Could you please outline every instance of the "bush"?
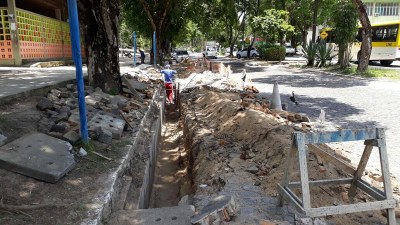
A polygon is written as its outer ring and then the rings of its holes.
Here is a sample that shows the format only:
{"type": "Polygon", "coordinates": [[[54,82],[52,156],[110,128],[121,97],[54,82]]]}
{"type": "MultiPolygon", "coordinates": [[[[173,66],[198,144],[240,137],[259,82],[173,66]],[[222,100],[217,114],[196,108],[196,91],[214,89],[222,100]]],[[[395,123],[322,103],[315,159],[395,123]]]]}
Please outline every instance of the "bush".
{"type": "Polygon", "coordinates": [[[333,49],[332,45],[330,45],[328,46],[325,41],[321,41],[321,42],[317,44],[316,51],[316,57],[317,61],[316,66],[319,67],[324,67],[328,61],[331,61],[336,55],[337,54],[333,54],[333,49]]]}
{"type": "Polygon", "coordinates": [[[316,58],[317,48],[317,44],[312,42],[310,39],[309,44],[308,43],[305,47],[304,46],[302,50],[304,54],[304,56],[307,60],[307,66],[314,66],[315,58],[316,58]]]}
{"type": "Polygon", "coordinates": [[[272,61],[281,61],[285,59],[286,51],[285,47],[278,46],[270,43],[262,43],[257,46],[258,51],[261,59],[272,61]]]}

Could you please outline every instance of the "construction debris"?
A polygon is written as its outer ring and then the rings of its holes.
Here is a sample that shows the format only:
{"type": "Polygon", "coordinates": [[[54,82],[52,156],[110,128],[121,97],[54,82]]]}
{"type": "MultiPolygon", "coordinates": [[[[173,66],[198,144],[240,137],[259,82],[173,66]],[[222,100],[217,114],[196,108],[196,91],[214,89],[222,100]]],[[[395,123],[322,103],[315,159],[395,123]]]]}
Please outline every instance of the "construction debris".
{"type": "Polygon", "coordinates": [[[237,212],[238,207],[235,202],[234,198],[231,196],[218,196],[209,202],[207,206],[206,206],[195,216],[191,220],[191,224],[198,225],[218,225],[225,221],[226,222],[230,222],[237,212]]]}

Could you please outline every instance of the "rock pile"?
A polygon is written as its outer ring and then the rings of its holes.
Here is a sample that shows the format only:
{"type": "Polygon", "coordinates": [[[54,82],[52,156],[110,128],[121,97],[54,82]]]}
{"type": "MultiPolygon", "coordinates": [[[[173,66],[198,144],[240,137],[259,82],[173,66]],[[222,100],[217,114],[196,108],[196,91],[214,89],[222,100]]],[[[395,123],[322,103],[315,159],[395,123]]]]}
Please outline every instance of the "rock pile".
{"type": "MultiPolygon", "coordinates": [[[[85,86],[85,91],[86,113],[90,138],[106,144],[111,144],[113,139],[120,139],[122,135],[123,130],[132,130],[137,129],[147,109],[148,104],[148,100],[152,98],[155,90],[155,86],[159,81],[156,79],[151,79],[145,75],[137,76],[127,75],[133,86],[134,91],[138,94],[139,99],[131,93],[129,89],[126,90],[127,94],[116,95],[112,95],[105,93],[99,88],[95,89],[89,86],[85,86]]],[[[76,144],[79,140],[79,127],[80,121],[76,85],[69,84],[65,87],[51,90],[46,97],[40,98],[36,107],[44,113],[37,126],[37,130],[48,135],[68,141],[72,144],[76,144]]]]}

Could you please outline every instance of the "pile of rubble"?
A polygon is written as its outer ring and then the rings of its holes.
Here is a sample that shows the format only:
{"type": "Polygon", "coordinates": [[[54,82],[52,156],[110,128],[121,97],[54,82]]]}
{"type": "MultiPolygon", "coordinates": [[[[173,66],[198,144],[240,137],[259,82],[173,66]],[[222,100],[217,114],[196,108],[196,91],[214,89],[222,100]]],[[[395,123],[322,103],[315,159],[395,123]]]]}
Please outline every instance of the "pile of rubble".
{"type": "MultiPolygon", "coordinates": [[[[125,82],[130,88],[126,89],[127,94],[117,95],[112,95],[105,93],[99,88],[94,89],[89,86],[85,86],[85,91],[86,113],[90,138],[109,145],[112,143],[112,139],[120,139],[124,130],[128,130],[138,129],[141,120],[146,112],[148,104],[154,93],[156,80],[152,80],[144,78],[146,76],[135,76],[125,75],[123,78],[125,82]]],[[[49,135],[58,138],[68,141],[72,144],[76,144],[80,140],[79,131],[79,125],[80,121],[76,85],[72,84],[68,84],[65,88],[52,89],[47,95],[39,100],[37,106],[39,110],[43,111],[44,115],[38,123],[38,131],[49,135]]]]}

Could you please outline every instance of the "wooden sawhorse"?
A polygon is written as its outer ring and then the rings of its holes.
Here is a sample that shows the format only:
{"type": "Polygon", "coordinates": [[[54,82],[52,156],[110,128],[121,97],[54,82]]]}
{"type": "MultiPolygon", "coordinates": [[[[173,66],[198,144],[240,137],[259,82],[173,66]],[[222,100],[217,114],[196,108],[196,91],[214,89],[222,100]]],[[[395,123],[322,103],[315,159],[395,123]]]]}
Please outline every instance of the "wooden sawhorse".
{"type": "Polygon", "coordinates": [[[295,206],[297,210],[312,218],[333,215],[359,212],[375,210],[387,210],[387,215],[388,225],[396,225],[394,208],[397,206],[397,202],[394,198],[392,192],[384,129],[382,128],[376,128],[374,129],[346,130],[342,130],[334,132],[316,133],[307,133],[295,132],[293,135],[293,143],[287,161],[287,166],[282,184],[278,184],[279,194],[279,205],[282,206],[284,199],[295,206]],[[314,144],[336,142],[357,141],[365,139],[365,148],[356,171],[352,177],[326,180],[321,180],[309,181],[307,165],[308,145],[314,144]],[[355,197],[357,187],[372,197],[377,201],[362,203],[312,208],[311,203],[310,186],[331,185],[337,185],[339,184],[351,184],[349,192],[349,197],[355,197]],[[383,178],[384,192],[378,189],[373,187],[361,179],[372,150],[376,145],[379,149],[381,168],[383,178]],[[297,152],[298,156],[300,173],[300,182],[290,182],[290,177],[294,162],[297,152]],[[302,199],[299,199],[296,195],[290,188],[301,186],[302,199]]]}

